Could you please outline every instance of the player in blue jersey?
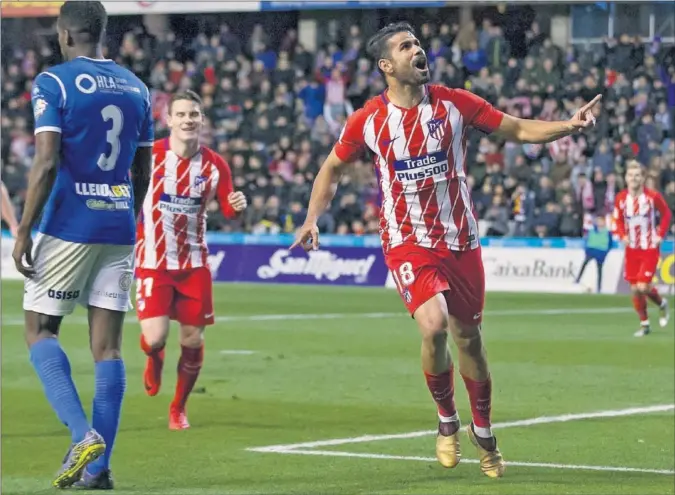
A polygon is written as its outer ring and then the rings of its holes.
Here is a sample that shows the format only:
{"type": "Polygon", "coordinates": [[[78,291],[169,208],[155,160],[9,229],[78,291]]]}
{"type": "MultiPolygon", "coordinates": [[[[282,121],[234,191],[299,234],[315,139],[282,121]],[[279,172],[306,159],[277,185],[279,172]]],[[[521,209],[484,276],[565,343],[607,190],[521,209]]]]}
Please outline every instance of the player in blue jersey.
{"type": "Polygon", "coordinates": [[[76,484],[84,488],[112,489],[109,462],[118,428],[126,378],[120,351],[122,330],[125,314],[130,307],[136,220],[149,185],[153,123],[148,89],[133,73],[102,57],[102,40],[108,19],[102,3],[93,1],[68,1],[62,5],[57,23],[58,39],[65,62],[38,75],[33,83],[32,100],[35,119],[35,158],[29,177],[28,192],[13,255],[17,268],[26,278],[24,295],[25,333],[32,363],[43,385],[46,396],[58,417],[72,433],[72,444],[53,485],[61,489],[76,484]],[[70,364],[57,339],[63,318],[74,310],[77,302],[88,308],[90,344],[95,363],[95,392],[91,422],[87,418],[72,379],[70,364]],[[33,245],[31,232],[41,213],[42,219],[33,245]]]}

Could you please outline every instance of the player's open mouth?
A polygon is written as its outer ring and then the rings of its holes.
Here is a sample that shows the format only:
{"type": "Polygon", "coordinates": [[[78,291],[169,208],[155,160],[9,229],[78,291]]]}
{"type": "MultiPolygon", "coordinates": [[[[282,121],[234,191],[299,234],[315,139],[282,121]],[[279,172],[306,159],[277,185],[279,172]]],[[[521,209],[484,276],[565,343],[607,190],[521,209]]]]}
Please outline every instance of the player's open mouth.
{"type": "Polygon", "coordinates": [[[428,70],[428,62],[426,56],[422,55],[417,57],[413,60],[413,67],[419,71],[422,72],[427,72],[428,70]]]}

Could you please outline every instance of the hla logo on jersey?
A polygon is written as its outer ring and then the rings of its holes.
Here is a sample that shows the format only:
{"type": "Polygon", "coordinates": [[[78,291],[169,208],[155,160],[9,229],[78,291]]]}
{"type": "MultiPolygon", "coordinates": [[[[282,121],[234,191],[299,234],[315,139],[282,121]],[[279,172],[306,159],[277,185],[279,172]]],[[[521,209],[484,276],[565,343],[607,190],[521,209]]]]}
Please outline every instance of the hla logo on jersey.
{"type": "Polygon", "coordinates": [[[92,94],[98,90],[96,89],[106,92],[113,92],[128,91],[140,94],[141,92],[139,87],[129,85],[126,79],[116,77],[99,75],[94,77],[89,74],[84,73],[77,76],[75,80],[75,85],[79,91],[85,94],[92,94]]]}
{"type": "Polygon", "coordinates": [[[394,167],[396,179],[402,182],[408,182],[420,180],[432,177],[442,179],[449,170],[447,151],[439,151],[425,156],[399,160],[394,161],[394,167]]]}
{"type": "Polygon", "coordinates": [[[309,258],[301,257],[292,257],[289,250],[277,250],[271,257],[267,265],[260,266],[257,271],[258,278],[267,279],[275,278],[279,275],[305,275],[312,276],[318,280],[325,279],[334,281],[342,277],[355,277],[356,283],[365,282],[370,271],[376,259],[374,254],[362,259],[355,259],[341,258],[328,251],[320,251],[308,253],[309,258]]]}

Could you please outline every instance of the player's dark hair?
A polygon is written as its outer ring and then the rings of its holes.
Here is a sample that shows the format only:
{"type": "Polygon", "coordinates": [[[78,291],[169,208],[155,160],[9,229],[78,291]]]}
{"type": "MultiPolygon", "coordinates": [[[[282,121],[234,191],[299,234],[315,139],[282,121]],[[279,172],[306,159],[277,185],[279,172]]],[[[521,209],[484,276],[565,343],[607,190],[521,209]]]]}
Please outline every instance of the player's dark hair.
{"type": "Polygon", "coordinates": [[[61,6],[58,21],[61,28],[69,31],[75,42],[84,43],[96,43],[100,42],[107,25],[107,14],[103,4],[99,1],[72,1],[67,1],[61,6]]]}
{"type": "Polygon", "coordinates": [[[374,62],[379,72],[384,76],[383,72],[379,67],[379,60],[390,57],[390,48],[388,42],[392,36],[400,32],[409,32],[415,35],[415,30],[408,22],[398,22],[389,24],[380,30],[368,40],[366,47],[366,51],[369,56],[374,62]]]}
{"type": "Polygon", "coordinates": [[[191,90],[185,90],[173,94],[169,102],[168,109],[168,113],[171,114],[173,105],[176,101],[186,100],[194,102],[198,104],[201,108],[203,105],[201,97],[195,92],[191,90]]]}

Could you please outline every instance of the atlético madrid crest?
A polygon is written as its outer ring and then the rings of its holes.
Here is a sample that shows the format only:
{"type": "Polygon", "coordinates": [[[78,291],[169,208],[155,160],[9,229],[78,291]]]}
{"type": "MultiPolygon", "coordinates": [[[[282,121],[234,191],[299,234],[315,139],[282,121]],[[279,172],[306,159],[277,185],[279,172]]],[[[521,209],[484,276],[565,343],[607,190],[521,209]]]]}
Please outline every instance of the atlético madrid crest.
{"type": "Polygon", "coordinates": [[[430,137],[437,140],[441,140],[444,134],[443,123],[443,119],[432,119],[427,123],[430,137]]]}
{"type": "Polygon", "coordinates": [[[207,181],[207,177],[203,176],[198,176],[197,178],[196,176],[194,183],[194,187],[197,191],[201,193],[205,190],[207,181]]]}

